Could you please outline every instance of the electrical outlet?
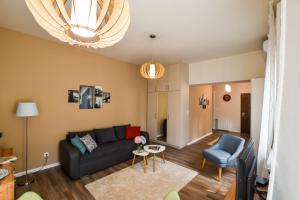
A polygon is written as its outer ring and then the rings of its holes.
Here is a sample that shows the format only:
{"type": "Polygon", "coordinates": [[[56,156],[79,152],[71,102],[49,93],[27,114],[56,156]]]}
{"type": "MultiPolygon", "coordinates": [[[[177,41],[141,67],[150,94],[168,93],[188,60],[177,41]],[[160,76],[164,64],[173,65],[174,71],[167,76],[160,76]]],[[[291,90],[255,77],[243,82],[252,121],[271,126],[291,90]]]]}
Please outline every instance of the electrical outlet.
{"type": "Polygon", "coordinates": [[[43,154],[44,158],[49,158],[50,155],[49,152],[46,152],[43,154]]]}

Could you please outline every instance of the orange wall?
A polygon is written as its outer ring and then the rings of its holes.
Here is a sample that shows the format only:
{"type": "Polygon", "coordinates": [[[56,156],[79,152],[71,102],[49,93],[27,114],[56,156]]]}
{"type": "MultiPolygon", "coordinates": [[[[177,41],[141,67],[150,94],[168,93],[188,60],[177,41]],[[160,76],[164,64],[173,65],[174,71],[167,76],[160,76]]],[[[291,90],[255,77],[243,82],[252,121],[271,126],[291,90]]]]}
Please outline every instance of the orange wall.
{"type": "Polygon", "coordinates": [[[24,165],[23,155],[24,141],[24,119],[15,117],[16,104],[21,101],[33,101],[37,102],[40,115],[29,120],[29,168],[34,168],[42,165],[44,152],[50,152],[49,164],[58,162],[58,142],[63,139],[68,131],[83,130],[110,126],[118,124],[130,123],[136,125],[140,125],[144,130],[146,123],[147,83],[139,74],[139,67],[75,48],[58,42],[49,41],[0,28],[0,127],[0,132],[5,133],[0,140],[0,147],[13,147],[15,153],[18,158],[16,165],[17,170],[21,170],[24,165]],[[103,109],[79,110],[79,104],[66,102],[68,89],[79,89],[80,84],[87,85],[102,85],[105,91],[111,92],[111,104],[105,104],[103,109]]]}
{"type": "Polygon", "coordinates": [[[191,142],[199,138],[212,131],[212,85],[199,85],[197,86],[190,86],[189,97],[189,141],[187,142],[191,142]],[[199,104],[199,99],[203,94],[207,96],[209,101],[209,105],[204,110],[199,104]]]}

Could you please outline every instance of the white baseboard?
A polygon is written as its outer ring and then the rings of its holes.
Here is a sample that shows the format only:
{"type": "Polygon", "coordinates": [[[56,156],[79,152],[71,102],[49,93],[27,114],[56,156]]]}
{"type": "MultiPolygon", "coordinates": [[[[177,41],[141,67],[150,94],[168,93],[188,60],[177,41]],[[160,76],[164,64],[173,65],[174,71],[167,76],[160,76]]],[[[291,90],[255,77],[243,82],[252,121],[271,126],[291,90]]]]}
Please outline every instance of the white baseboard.
{"type": "MultiPolygon", "coordinates": [[[[59,161],[58,163],[54,163],[44,166],[44,169],[43,167],[42,171],[50,168],[56,167],[60,165],[59,161]]],[[[32,169],[28,170],[27,173],[30,174],[37,172],[41,169],[42,166],[32,169]]],[[[20,172],[16,173],[13,175],[17,178],[25,175],[25,171],[20,172]]]]}
{"type": "Polygon", "coordinates": [[[189,146],[195,143],[208,136],[212,134],[212,132],[208,132],[210,133],[207,133],[199,138],[196,139],[188,143],[187,146],[189,146]]]}

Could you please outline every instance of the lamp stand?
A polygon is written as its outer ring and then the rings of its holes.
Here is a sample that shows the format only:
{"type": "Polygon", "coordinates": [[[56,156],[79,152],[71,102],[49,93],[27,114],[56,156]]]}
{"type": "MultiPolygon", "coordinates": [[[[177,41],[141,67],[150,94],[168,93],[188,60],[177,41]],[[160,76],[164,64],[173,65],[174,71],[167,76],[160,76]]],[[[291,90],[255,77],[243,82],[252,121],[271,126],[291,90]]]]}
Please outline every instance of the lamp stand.
{"type": "Polygon", "coordinates": [[[28,186],[32,183],[34,182],[34,178],[33,177],[29,177],[28,174],[28,117],[26,117],[26,122],[25,143],[26,143],[25,150],[25,178],[24,176],[18,179],[17,180],[17,185],[20,186],[28,186]]]}

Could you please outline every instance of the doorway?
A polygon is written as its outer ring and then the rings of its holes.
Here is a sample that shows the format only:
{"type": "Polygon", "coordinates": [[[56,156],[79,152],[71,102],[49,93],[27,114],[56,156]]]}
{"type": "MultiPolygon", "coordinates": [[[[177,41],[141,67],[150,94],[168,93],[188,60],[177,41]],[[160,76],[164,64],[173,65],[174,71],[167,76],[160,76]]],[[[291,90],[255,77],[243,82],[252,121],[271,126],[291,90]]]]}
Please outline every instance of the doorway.
{"type": "Polygon", "coordinates": [[[157,128],[158,132],[157,137],[156,139],[163,142],[167,142],[167,132],[168,114],[168,92],[161,92],[159,93],[158,94],[158,109],[157,124],[157,128]]]}
{"type": "Polygon", "coordinates": [[[243,133],[250,134],[250,129],[251,111],[251,94],[249,93],[242,93],[241,96],[241,133],[243,133]]]}

